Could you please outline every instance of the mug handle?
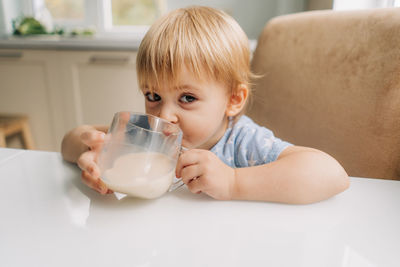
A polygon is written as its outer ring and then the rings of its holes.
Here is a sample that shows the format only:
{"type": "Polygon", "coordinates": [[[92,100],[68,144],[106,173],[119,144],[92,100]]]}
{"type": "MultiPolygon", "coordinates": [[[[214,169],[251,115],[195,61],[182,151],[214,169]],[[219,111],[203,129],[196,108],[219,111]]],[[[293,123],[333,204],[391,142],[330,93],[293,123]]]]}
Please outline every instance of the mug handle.
{"type": "Polygon", "coordinates": [[[172,184],[168,191],[169,192],[175,191],[176,190],[185,184],[183,182],[180,178],[180,180],[176,181],[173,183],[172,184]]]}
{"type": "MultiPolygon", "coordinates": [[[[176,190],[184,185],[183,181],[180,179],[178,180],[174,182],[173,182],[168,191],[169,192],[175,191],[176,190]]],[[[181,155],[183,152],[188,150],[187,148],[183,147],[181,147],[179,155],[181,155]]],[[[175,179],[177,179],[176,177],[175,179]]]]}

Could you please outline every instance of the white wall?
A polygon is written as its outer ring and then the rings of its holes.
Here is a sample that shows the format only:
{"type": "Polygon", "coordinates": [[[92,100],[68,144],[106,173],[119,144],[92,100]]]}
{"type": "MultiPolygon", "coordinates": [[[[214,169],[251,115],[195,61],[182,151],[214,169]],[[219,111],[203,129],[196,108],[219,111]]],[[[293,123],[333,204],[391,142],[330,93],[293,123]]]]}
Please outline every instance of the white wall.
{"type": "Polygon", "coordinates": [[[168,10],[172,10],[181,7],[193,5],[203,5],[221,9],[228,13],[237,20],[250,39],[257,39],[263,28],[268,20],[278,15],[298,12],[305,11],[307,4],[307,0],[249,0],[245,1],[241,0],[189,0],[185,1],[177,0],[167,0],[167,6],[168,10]]]}

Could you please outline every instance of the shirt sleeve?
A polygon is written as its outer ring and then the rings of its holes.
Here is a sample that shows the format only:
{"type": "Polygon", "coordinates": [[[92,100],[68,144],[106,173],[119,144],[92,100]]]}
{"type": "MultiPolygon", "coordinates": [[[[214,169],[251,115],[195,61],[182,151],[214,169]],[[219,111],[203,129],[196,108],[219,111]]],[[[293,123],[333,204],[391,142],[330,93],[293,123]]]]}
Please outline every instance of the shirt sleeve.
{"type": "Polygon", "coordinates": [[[262,127],[254,123],[243,125],[239,131],[236,141],[235,156],[235,165],[238,167],[247,167],[260,165],[269,163],[275,161],[284,149],[291,145],[290,143],[283,141],[279,138],[275,137],[272,131],[264,127],[262,127]]]}

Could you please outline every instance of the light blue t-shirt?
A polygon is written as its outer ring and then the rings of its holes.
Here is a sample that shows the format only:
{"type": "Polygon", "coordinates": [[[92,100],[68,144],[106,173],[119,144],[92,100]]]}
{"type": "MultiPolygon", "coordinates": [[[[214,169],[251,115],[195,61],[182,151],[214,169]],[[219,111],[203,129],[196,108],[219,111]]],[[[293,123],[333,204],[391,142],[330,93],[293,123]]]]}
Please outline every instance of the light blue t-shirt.
{"type": "Polygon", "coordinates": [[[255,166],[265,164],[276,160],[281,152],[291,144],[280,139],[274,136],[273,132],[266,128],[258,125],[252,121],[248,116],[241,116],[241,118],[227,129],[224,135],[214,147],[212,147],[210,151],[217,155],[220,159],[228,165],[235,168],[255,166]]]}

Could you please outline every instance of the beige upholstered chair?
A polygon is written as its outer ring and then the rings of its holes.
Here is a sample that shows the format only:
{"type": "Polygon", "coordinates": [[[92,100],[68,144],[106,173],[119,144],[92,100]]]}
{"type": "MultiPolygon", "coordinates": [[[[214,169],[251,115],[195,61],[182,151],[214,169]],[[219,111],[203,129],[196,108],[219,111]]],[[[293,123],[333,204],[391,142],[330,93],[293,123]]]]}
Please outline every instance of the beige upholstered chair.
{"type": "Polygon", "coordinates": [[[259,39],[252,63],[253,71],[264,76],[255,82],[253,100],[248,113],[255,121],[273,130],[276,136],[298,145],[309,146],[323,150],[336,158],[351,176],[391,179],[400,179],[400,8],[354,11],[315,11],[277,17],[269,22],[264,29],[259,39]]]}

